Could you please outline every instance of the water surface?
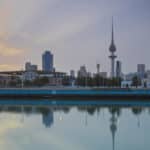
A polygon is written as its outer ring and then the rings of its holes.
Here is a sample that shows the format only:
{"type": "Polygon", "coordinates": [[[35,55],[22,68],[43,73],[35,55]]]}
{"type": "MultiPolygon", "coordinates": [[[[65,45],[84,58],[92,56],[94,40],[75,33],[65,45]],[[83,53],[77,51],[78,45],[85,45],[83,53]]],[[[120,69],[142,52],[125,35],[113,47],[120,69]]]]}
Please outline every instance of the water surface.
{"type": "Polygon", "coordinates": [[[38,101],[24,100],[19,101],[9,100],[0,100],[0,149],[5,150],[74,150],[141,150],[150,150],[150,102],[138,101],[134,100],[134,102],[128,101],[86,101],[55,101],[42,100],[38,101]]]}

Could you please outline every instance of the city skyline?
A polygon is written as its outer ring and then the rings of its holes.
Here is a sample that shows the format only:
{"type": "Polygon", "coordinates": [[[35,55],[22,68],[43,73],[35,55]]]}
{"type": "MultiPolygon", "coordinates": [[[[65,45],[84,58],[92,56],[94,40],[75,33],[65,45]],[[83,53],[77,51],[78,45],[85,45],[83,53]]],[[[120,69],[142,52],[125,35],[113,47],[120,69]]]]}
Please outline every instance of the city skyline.
{"type": "Polygon", "coordinates": [[[110,1],[87,1],[70,1],[66,0],[62,1],[58,0],[48,0],[42,1],[36,0],[24,1],[12,0],[11,2],[7,0],[0,0],[0,17],[1,21],[0,36],[0,70],[19,70],[23,68],[25,62],[30,61],[38,65],[41,69],[41,55],[45,49],[50,49],[55,56],[54,64],[57,69],[63,71],[68,71],[72,69],[77,71],[81,65],[85,64],[89,72],[96,72],[96,65],[98,62],[101,66],[101,71],[105,71],[110,72],[110,61],[108,58],[109,53],[108,48],[110,43],[111,27],[111,16],[114,16],[115,39],[115,43],[117,46],[117,54],[123,65],[122,69],[124,73],[131,72],[135,72],[137,64],[146,64],[146,68],[150,69],[149,56],[150,53],[149,48],[149,42],[150,34],[149,27],[150,23],[149,19],[149,1],[147,0],[132,2],[128,0],[126,1],[120,1],[118,0],[114,2],[110,1]],[[133,59],[131,54],[136,54],[133,59]]]}

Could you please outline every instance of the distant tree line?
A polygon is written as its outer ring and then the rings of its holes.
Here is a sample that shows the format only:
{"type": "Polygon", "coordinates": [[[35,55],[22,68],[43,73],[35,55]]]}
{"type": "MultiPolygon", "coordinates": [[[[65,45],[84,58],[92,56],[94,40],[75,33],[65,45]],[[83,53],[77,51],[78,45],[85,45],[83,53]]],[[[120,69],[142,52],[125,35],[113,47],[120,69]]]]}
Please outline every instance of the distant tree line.
{"type": "Polygon", "coordinates": [[[75,85],[78,86],[83,86],[83,87],[87,86],[91,87],[98,86],[96,87],[101,86],[105,86],[114,87],[112,86],[120,87],[121,85],[121,83],[122,79],[120,78],[105,78],[98,75],[97,76],[91,77],[79,77],[72,79],[68,77],[66,77],[64,78],[62,83],[64,86],[67,85],[69,86],[73,80],[75,81],[75,85]]]}
{"type": "Polygon", "coordinates": [[[36,78],[36,79],[32,81],[28,80],[23,80],[23,81],[20,79],[12,76],[10,80],[6,81],[8,80],[5,81],[5,80],[2,82],[0,82],[0,86],[3,87],[22,87],[22,85],[25,87],[30,87],[37,86],[41,87],[39,86],[44,86],[49,84],[49,80],[48,77],[44,77],[36,78]]]}
{"type": "MultiPolygon", "coordinates": [[[[81,77],[73,78],[73,79],[68,76],[63,78],[62,83],[64,86],[68,86],[71,85],[72,80],[73,81],[75,81],[75,85],[77,86],[81,86],[83,87],[87,86],[92,87],[97,87],[101,86],[108,87],[121,87],[121,83],[123,80],[123,79],[118,77],[110,78],[105,78],[101,76],[97,75],[93,77],[81,77]]],[[[132,81],[132,82],[131,86],[136,87],[137,89],[137,87],[142,85],[142,81],[141,78],[136,75],[136,76],[133,77],[131,81],[132,81]]],[[[146,88],[147,87],[146,83],[144,83],[144,87],[146,88]]],[[[128,88],[128,84],[126,87],[128,88]]]]}
{"type": "MultiPolygon", "coordinates": [[[[65,76],[62,80],[62,85],[67,86],[73,85],[71,84],[74,83],[74,85],[78,86],[87,87],[85,86],[92,87],[121,87],[122,78],[105,78],[101,76],[97,75],[93,77],[80,77],[74,78],[69,76],[65,76]]],[[[28,80],[21,81],[21,79],[11,76],[11,80],[7,81],[0,81],[0,86],[3,87],[21,87],[23,85],[24,87],[43,86],[49,85],[49,78],[47,77],[39,77],[32,81],[28,80]]],[[[142,83],[141,78],[137,76],[134,76],[132,79],[132,84],[131,86],[137,87],[141,85],[142,83]]],[[[144,83],[144,87],[146,87],[146,83],[144,83]]]]}
{"type": "Polygon", "coordinates": [[[134,76],[132,79],[132,86],[135,86],[136,88],[142,84],[141,78],[137,76],[134,76]]]}

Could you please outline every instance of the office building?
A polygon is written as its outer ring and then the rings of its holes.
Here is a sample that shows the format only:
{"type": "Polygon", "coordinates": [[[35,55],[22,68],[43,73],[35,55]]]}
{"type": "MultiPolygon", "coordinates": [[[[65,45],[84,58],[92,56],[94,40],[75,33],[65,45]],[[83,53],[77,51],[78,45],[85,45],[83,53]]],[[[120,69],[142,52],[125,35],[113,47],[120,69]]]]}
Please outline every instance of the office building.
{"type": "Polygon", "coordinates": [[[42,56],[42,70],[45,72],[53,72],[53,54],[49,51],[45,51],[42,56]]]}
{"type": "Polygon", "coordinates": [[[150,80],[150,70],[147,70],[146,73],[146,78],[149,78],[150,80]]]}
{"type": "Polygon", "coordinates": [[[78,72],[78,77],[87,77],[88,74],[85,66],[81,66],[79,71],[78,72]]]}
{"type": "Polygon", "coordinates": [[[121,62],[122,61],[116,61],[116,77],[120,78],[122,75],[121,62]]]}
{"type": "Polygon", "coordinates": [[[70,70],[70,76],[71,78],[75,78],[75,71],[74,70],[70,70]]]}
{"type": "Polygon", "coordinates": [[[137,67],[137,71],[138,75],[140,78],[144,78],[145,72],[145,64],[138,64],[137,67]]]}
{"type": "Polygon", "coordinates": [[[26,62],[25,67],[25,71],[37,71],[38,68],[37,65],[34,65],[29,62],[26,62]]]}
{"type": "Polygon", "coordinates": [[[100,64],[98,64],[96,65],[97,71],[97,75],[101,74],[100,73],[100,64]]]}
{"type": "Polygon", "coordinates": [[[129,73],[125,75],[124,80],[127,81],[132,81],[133,77],[137,76],[137,73],[129,73]]]}
{"type": "Polygon", "coordinates": [[[30,70],[31,63],[30,62],[26,62],[25,65],[25,69],[26,71],[30,70]]]}

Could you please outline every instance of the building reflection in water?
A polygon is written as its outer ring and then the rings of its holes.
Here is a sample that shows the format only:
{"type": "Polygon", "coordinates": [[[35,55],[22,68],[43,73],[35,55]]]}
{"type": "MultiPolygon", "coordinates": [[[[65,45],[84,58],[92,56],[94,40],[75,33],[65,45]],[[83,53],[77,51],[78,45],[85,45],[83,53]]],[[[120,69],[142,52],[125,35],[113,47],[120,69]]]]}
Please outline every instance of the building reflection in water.
{"type": "Polygon", "coordinates": [[[144,109],[141,107],[133,107],[132,109],[132,113],[137,116],[137,126],[140,127],[140,116],[142,112],[144,109]]]}
{"type": "Polygon", "coordinates": [[[52,110],[48,109],[47,111],[42,113],[42,118],[43,124],[46,126],[44,127],[49,127],[50,128],[54,121],[53,112],[52,110]]]}
{"type": "Polygon", "coordinates": [[[38,107],[36,108],[35,106],[35,111],[38,113],[42,114],[42,121],[43,125],[47,128],[50,128],[52,125],[54,121],[54,116],[52,107],[46,107],[42,106],[44,107],[38,107]]]}
{"type": "MultiPolygon", "coordinates": [[[[115,106],[109,106],[93,105],[76,105],[78,106],[57,105],[48,106],[44,105],[42,106],[38,105],[31,106],[33,105],[19,105],[15,106],[9,105],[0,105],[0,112],[21,113],[21,122],[24,122],[25,117],[24,117],[25,115],[36,114],[40,114],[42,115],[42,119],[41,121],[46,128],[51,128],[54,123],[54,113],[58,111],[58,112],[62,112],[66,114],[69,113],[72,108],[75,107],[77,108],[77,111],[79,111],[84,114],[85,114],[85,126],[88,126],[88,118],[89,114],[91,116],[95,114],[99,115],[100,110],[102,109],[102,112],[104,112],[104,109],[108,108],[110,115],[111,113],[110,122],[110,129],[112,136],[112,150],[115,150],[115,136],[117,131],[117,127],[118,119],[121,115],[123,109],[127,108],[131,110],[131,111],[138,119],[138,127],[140,127],[140,121],[139,117],[145,108],[141,107],[133,107],[115,106]]],[[[146,108],[148,109],[150,113],[150,111],[149,107],[146,108]]],[[[101,114],[104,115],[104,114],[105,113],[101,114]]],[[[62,120],[62,118],[59,119],[62,120]]]]}

